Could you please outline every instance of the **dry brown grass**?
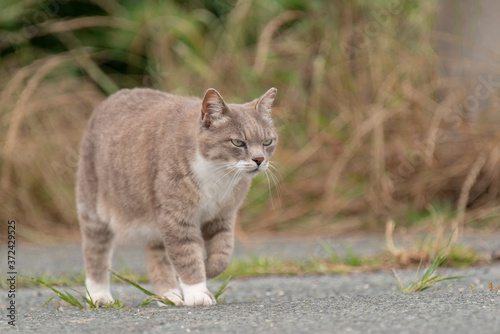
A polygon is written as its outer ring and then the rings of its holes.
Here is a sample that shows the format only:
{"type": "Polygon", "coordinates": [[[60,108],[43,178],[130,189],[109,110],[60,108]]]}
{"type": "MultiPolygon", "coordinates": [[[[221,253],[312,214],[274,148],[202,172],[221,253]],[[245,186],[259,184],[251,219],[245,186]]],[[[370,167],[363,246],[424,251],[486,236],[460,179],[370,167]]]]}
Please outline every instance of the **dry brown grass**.
{"type": "MultiPolygon", "coordinates": [[[[254,98],[273,85],[279,88],[274,114],[281,133],[280,145],[275,157],[281,176],[281,195],[279,208],[272,207],[266,178],[257,179],[240,215],[240,232],[312,231],[331,228],[332,233],[363,228],[381,229],[389,217],[404,225],[410,208],[417,212],[425,210],[429,203],[437,200],[453,202],[458,214],[443,223],[460,227],[460,232],[472,222],[484,222],[499,216],[500,132],[493,126],[498,106],[498,91],[491,97],[489,106],[474,123],[465,118],[457,106],[474,90],[475,81],[468,85],[438,73],[439,60],[431,46],[434,38],[430,19],[435,9],[432,1],[409,2],[371,37],[360,37],[359,32],[374,24],[373,12],[384,9],[384,3],[358,4],[347,2],[317,5],[305,1],[298,7],[258,0],[251,2],[240,2],[225,16],[218,18],[204,8],[189,12],[172,2],[161,5],[147,4],[140,14],[138,8],[108,13],[109,17],[51,18],[32,38],[50,37],[71,51],[49,53],[27,42],[19,44],[16,53],[5,52],[7,44],[0,44],[5,55],[0,66],[0,151],[0,172],[2,216],[19,220],[23,237],[36,241],[78,235],[73,192],[78,154],[78,143],[92,109],[117,87],[150,86],[176,93],[201,95],[207,87],[216,87],[228,100],[238,102],[254,98]],[[120,61],[127,69],[120,72],[105,63],[120,61]],[[99,46],[92,44],[97,35],[103,35],[99,46]],[[443,135],[436,140],[437,130],[443,135]]],[[[277,193],[273,187],[274,207],[277,193]]],[[[483,73],[495,73],[493,67],[483,73]]]]}

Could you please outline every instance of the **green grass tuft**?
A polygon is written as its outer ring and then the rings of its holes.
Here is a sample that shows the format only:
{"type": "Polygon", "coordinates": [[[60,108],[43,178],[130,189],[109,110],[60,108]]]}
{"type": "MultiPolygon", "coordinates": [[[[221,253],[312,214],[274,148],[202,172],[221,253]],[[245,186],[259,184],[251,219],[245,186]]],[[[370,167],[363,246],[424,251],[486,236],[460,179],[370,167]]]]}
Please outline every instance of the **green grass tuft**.
{"type": "Polygon", "coordinates": [[[444,249],[440,251],[434,259],[430,266],[420,278],[418,278],[409,284],[404,284],[400,279],[395,270],[393,270],[395,276],[399,283],[401,292],[408,293],[422,291],[426,290],[434,286],[440,282],[456,279],[466,277],[464,276],[453,276],[449,277],[435,274],[437,268],[441,266],[448,256],[447,251],[453,236],[453,233],[444,249]]]}
{"type": "Polygon", "coordinates": [[[478,263],[484,260],[482,255],[475,250],[475,249],[471,247],[467,247],[459,245],[455,245],[450,248],[449,252],[442,264],[443,266],[457,268],[465,268],[469,267],[474,264],[478,263]]]}
{"type": "MultiPolygon", "coordinates": [[[[51,285],[39,279],[27,276],[22,276],[32,280],[52,290],[56,295],[48,300],[44,303],[43,307],[47,305],[51,301],[55,298],[58,297],[70,305],[79,308],[80,310],[85,309],[85,305],[80,302],[77,298],[67,291],[62,292],[58,290],[51,285]]],[[[92,300],[87,298],[83,296],[77,291],[73,289],[76,292],[82,296],[84,300],[84,302],[88,302],[91,307],[90,309],[95,309],[95,304],[92,300]]]]}
{"type": "Polygon", "coordinates": [[[104,305],[100,305],[95,301],[91,297],[86,287],[85,286],[86,294],[83,294],[76,290],[71,288],[74,292],[78,294],[81,301],[77,299],[77,297],[66,290],[60,291],[50,284],[40,279],[22,275],[19,276],[38,283],[52,290],[56,295],[47,300],[42,306],[43,308],[50,303],[54,298],[58,297],[71,306],[73,306],[81,310],[96,310],[102,308],[108,309],[112,308],[120,310],[123,308],[123,304],[120,300],[116,299],[113,303],[107,303],[104,305]]]}
{"type": "Polygon", "coordinates": [[[329,262],[332,263],[339,263],[342,261],[341,260],[336,252],[333,247],[326,242],[324,241],[320,241],[320,244],[323,250],[327,253],[329,262]]]}
{"type": "Polygon", "coordinates": [[[224,292],[229,289],[228,285],[232,278],[233,277],[229,276],[223,282],[216,293],[214,295],[215,300],[216,298],[217,303],[224,303],[225,301],[225,297],[220,298],[224,292]]]}
{"type": "Polygon", "coordinates": [[[363,265],[364,263],[364,259],[354,253],[351,248],[346,249],[347,255],[345,263],[350,266],[354,267],[358,267],[363,265]]]}
{"type": "Polygon", "coordinates": [[[111,274],[135,287],[147,295],[148,295],[148,298],[140,305],[143,306],[148,305],[149,303],[153,301],[157,301],[162,303],[166,305],[175,305],[175,303],[168,299],[169,298],[159,296],[152,292],[144,288],[137,283],[134,282],[122,276],[115,272],[110,270],[111,274]]]}

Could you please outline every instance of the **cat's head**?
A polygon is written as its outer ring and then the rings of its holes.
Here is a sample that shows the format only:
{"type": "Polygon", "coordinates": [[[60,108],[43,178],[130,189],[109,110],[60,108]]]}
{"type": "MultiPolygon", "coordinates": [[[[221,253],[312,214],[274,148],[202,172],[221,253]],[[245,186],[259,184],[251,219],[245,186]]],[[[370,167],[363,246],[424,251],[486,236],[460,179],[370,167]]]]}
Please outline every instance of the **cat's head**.
{"type": "Polygon", "coordinates": [[[277,88],[271,88],[261,97],[251,102],[243,104],[226,104],[220,94],[214,89],[208,89],[202,103],[198,131],[198,151],[204,159],[227,166],[243,175],[254,176],[268,168],[270,160],[276,148],[278,137],[271,118],[271,107],[277,92],[277,88]]]}

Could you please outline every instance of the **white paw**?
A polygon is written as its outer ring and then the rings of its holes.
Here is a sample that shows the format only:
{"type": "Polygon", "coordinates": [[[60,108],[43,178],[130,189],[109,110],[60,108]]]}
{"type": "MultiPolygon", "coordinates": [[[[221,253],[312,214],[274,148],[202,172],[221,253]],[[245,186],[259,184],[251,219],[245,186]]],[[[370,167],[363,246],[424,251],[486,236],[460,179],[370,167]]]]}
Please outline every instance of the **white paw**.
{"type": "Polygon", "coordinates": [[[103,284],[95,283],[92,279],[87,278],[85,283],[89,296],[96,305],[100,306],[104,306],[107,304],[113,304],[114,300],[112,296],[109,288],[109,284],[103,284]]]}
{"type": "Polygon", "coordinates": [[[181,282],[180,284],[183,292],[184,298],[184,305],[189,306],[206,306],[215,305],[216,301],[213,295],[209,291],[206,285],[206,282],[199,283],[194,285],[186,285],[181,282]]]}
{"type": "Polygon", "coordinates": [[[108,294],[100,294],[92,295],[92,299],[97,306],[102,307],[108,305],[114,304],[115,301],[114,300],[110,293],[106,293],[108,294]]]}
{"type": "MultiPolygon", "coordinates": [[[[166,298],[178,306],[180,305],[184,305],[181,292],[179,289],[174,289],[162,294],[161,296],[166,298]]],[[[166,304],[159,302],[158,301],[158,305],[161,306],[167,306],[166,304]]]]}

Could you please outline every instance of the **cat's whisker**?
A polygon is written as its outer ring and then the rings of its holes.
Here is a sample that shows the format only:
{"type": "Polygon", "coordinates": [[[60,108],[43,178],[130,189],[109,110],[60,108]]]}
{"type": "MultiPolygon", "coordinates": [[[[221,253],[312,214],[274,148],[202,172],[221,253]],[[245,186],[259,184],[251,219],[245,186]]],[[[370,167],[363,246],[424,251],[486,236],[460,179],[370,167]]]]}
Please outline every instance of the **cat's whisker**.
{"type": "Polygon", "coordinates": [[[225,199],[226,195],[227,195],[229,190],[232,189],[234,181],[240,176],[242,172],[239,170],[237,170],[237,171],[233,177],[222,198],[225,199]]]}
{"type": "Polygon", "coordinates": [[[268,170],[270,176],[273,182],[274,186],[274,187],[276,190],[278,201],[278,203],[281,203],[282,193],[280,185],[278,180],[277,179],[276,174],[275,176],[272,170],[268,170]]]}
{"type": "Polygon", "coordinates": [[[216,185],[224,178],[228,175],[232,173],[235,169],[233,168],[229,168],[229,170],[218,179],[212,184],[216,185]]]}
{"type": "Polygon", "coordinates": [[[270,167],[273,167],[268,169],[273,173],[274,177],[275,176],[276,181],[280,186],[281,184],[283,179],[281,174],[280,171],[273,166],[270,167]]]}
{"type": "Polygon", "coordinates": [[[270,197],[271,199],[271,203],[273,210],[277,210],[276,209],[274,205],[273,197],[270,183],[268,170],[266,170],[265,173],[267,179],[269,191],[270,197]]]}
{"type": "Polygon", "coordinates": [[[221,163],[221,164],[216,166],[212,171],[214,174],[215,175],[221,171],[225,171],[232,168],[233,166],[231,164],[225,163],[221,163]]]}
{"type": "Polygon", "coordinates": [[[231,165],[224,163],[219,164],[221,165],[216,165],[212,170],[212,172],[218,172],[222,170],[225,170],[231,167],[231,165]]]}
{"type": "Polygon", "coordinates": [[[217,169],[215,169],[212,175],[214,178],[219,175],[227,172],[232,170],[234,168],[230,165],[223,165],[225,166],[221,166],[217,169]]]}
{"type": "Polygon", "coordinates": [[[211,172],[217,172],[221,170],[223,170],[229,167],[230,165],[226,163],[221,163],[216,165],[214,166],[216,167],[211,167],[211,172]]]}
{"type": "Polygon", "coordinates": [[[219,176],[224,174],[230,169],[227,167],[223,168],[219,168],[221,169],[214,171],[211,175],[212,178],[207,180],[208,179],[203,180],[203,182],[205,182],[213,180],[213,178],[219,177],[219,176]]]}
{"type": "Polygon", "coordinates": [[[282,165],[278,162],[273,160],[270,160],[269,163],[272,164],[281,166],[282,165]]]}
{"type": "MultiPolygon", "coordinates": [[[[234,167],[230,165],[226,164],[224,164],[224,165],[216,167],[212,177],[215,178],[222,174],[222,176],[217,179],[217,181],[213,182],[216,184],[226,176],[234,170],[234,167]]],[[[211,179],[206,179],[201,182],[200,185],[202,185],[206,183],[206,182],[210,182],[214,179],[209,178],[211,179]]]]}
{"type": "Polygon", "coordinates": [[[277,162],[271,161],[269,162],[269,166],[270,166],[278,170],[278,166],[279,166],[281,165],[277,162]]]}
{"type": "Polygon", "coordinates": [[[282,196],[282,189],[281,184],[275,174],[270,170],[270,174],[274,184],[274,188],[275,188],[279,198],[283,197],[282,196]]]}
{"type": "Polygon", "coordinates": [[[274,186],[277,192],[278,200],[279,204],[281,203],[282,193],[281,188],[279,182],[274,174],[272,170],[269,170],[269,176],[270,174],[272,181],[273,179],[274,186]]]}
{"type": "Polygon", "coordinates": [[[276,182],[274,181],[272,182],[275,182],[275,186],[277,190],[278,200],[281,205],[282,196],[283,198],[281,188],[278,186],[276,186],[276,182]]]}
{"type": "Polygon", "coordinates": [[[274,178],[275,187],[276,187],[279,193],[281,193],[281,186],[283,178],[279,170],[274,166],[270,164],[270,168],[269,170],[274,178]]]}
{"type": "Polygon", "coordinates": [[[270,161],[269,163],[269,167],[273,169],[276,173],[280,180],[284,179],[283,178],[283,177],[280,171],[275,164],[280,165],[278,162],[270,161]]]}

